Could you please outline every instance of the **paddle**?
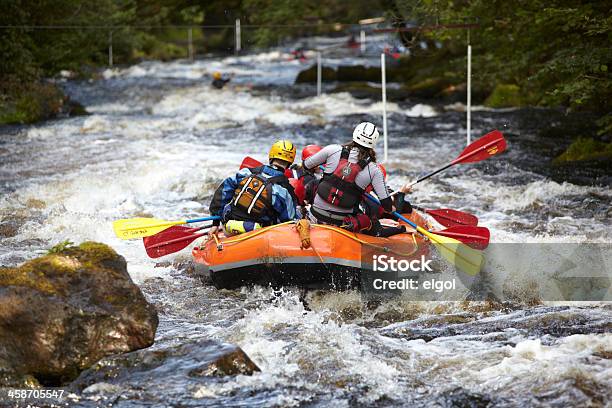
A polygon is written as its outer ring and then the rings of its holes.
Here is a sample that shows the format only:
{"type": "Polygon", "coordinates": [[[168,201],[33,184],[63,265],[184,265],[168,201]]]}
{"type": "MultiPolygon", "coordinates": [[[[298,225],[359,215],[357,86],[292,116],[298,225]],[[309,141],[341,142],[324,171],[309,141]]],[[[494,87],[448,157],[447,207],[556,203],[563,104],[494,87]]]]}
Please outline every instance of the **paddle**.
{"type": "Polygon", "coordinates": [[[468,226],[455,226],[444,230],[434,231],[433,232],[438,235],[442,235],[447,237],[454,238],[475,249],[483,250],[488,247],[490,236],[490,232],[486,227],[468,226]]]}
{"type": "Polygon", "coordinates": [[[423,176],[409,184],[406,185],[410,187],[431,177],[443,171],[456,164],[461,164],[479,162],[504,151],[507,145],[502,133],[498,130],[494,130],[472,143],[464,149],[458,157],[446,165],[428,174],[423,176]]]}
{"type": "MultiPolygon", "coordinates": [[[[471,275],[475,275],[479,273],[484,263],[484,256],[478,251],[470,247],[456,239],[430,232],[406,218],[397,212],[393,212],[394,215],[414,228],[418,232],[430,240],[438,250],[442,256],[452,264],[467,274],[471,275]]],[[[379,201],[368,193],[363,195],[376,204],[380,205],[379,201]]]]}
{"type": "Polygon", "coordinates": [[[255,168],[263,165],[264,164],[255,159],[249,156],[248,156],[243,159],[243,160],[241,164],[240,169],[241,170],[245,168],[255,168]]]}
{"type": "MultiPolygon", "coordinates": [[[[156,258],[177,252],[185,248],[196,239],[207,234],[201,233],[196,234],[197,231],[211,227],[207,226],[196,228],[186,227],[179,225],[174,225],[155,234],[143,236],[143,242],[148,256],[152,258],[156,258]]],[[[247,168],[253,168],[261,166],[263,164],[247,155],[241,164],[240,169],[247,168]]]]}
{"type": "Polygon", "coordinates": [[[207,234],[207,232],[198,233],[196,232],[212,227],[208,225],[197,228],[193,228],[179,225],[176,226],[173,226],[155,235],[143,238],[143,242],[148,256],[152,258],[156,258],[177,252],[187,247],[193,241],[207,234]]]}
{"type": "Polygon", "coordinates": [[[443,209],[431,210],[416,206],[412,207],[433,217],[437,222],[446,227],[453,227],[458,225],[471,226],[478,226],[478,218],[471,214],[456,210],[443,208],[443,209]]]}
{"type": "Polygon", "coordinates": [[[153,218],[137,218],[117,220],[113,222],[113,228],[117,237],[124,240],[151,236],[167,229],[172,226],[178,225],[219,219],[219,216],[208,216],[189,220],[169,221],[153,218]]]}

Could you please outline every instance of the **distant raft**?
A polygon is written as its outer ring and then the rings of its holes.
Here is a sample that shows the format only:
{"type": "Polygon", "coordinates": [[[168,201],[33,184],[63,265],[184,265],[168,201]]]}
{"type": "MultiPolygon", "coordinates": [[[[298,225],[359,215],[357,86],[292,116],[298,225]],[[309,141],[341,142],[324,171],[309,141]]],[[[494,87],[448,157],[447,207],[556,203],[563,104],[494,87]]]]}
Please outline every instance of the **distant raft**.
{"type": "MultiPolygon", "coordinates": [[[[372,255],[378,253],[388,253],[406,257],[418,257],[429,252],[428,242],[418,234],[409,232],[386,238],[375,237],[350,232],[341,228],[332,226],[313,224],[310,230],[311,248],[302,248],[302,240],[293,221],[234,236],[228,237],[220,236],[219,241],[209,240],[194,248],[192,252],[198,273],[207,276],[217,288],[233,289],[242,286],[255,284],[274,287],[295,286],[306,288],[329,288],[339,290],[354,288],[360,286],[360,277],[367,268],[366,262],[372,262],[372,255]]],[[[426,228],[430,227],[425,219],[414,210],[410,215],[405,215],[410,220],[426,228]]]]}

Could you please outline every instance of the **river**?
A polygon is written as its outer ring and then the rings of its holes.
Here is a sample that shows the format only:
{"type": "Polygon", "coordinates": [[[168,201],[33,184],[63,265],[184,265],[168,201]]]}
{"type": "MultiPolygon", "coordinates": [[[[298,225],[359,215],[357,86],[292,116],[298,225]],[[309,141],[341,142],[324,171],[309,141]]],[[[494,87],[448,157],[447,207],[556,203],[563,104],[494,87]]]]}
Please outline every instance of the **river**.
{"type": "MultiPolygon", "coordinates": [[[[121,217],[152,216],[167,219],[192,218],[205,214],[217,183],[235,171],[246,154],[264,161],[269,144],[280,138],[288,138],[299,146],[349,141],[352,128],[363,119],[381,123],[381,102],[333,92],[317,97],[314,85],[291,86],[298,72],[306,66],[278,50],[243,56],[172,62],[146,62],[130,67],[102,71],[99,80],[63,82],[66,92],[84,105],[91,115],[50,121],[34,125],[0,129],[0,265],[15,265],[43,253],[56,242],[92,240],[107,243],[127,259],[129,273],[161,313],[154,351],[204,339],[222,340],[241,346],[262,371],[253,375],[204,380],[175,372],[170,360],[153,371],[144,366],[119,380],[104,378],[98,385],[70,394],[70,404],[82,406],[196,406],[206,404],[218,406],[400,406],[607,406],[612,398],[612,319],[610,303],[542,302],[528,306],[519,302],[417,302],[404,298],[374,304],[363,302],[358,292],[311,292],[305,309],[296,291],[288,289],[276,298],[269,289],[218,290],[197,280],[184,267],[190,250],[159,260],[148,259],[140,241],[121,241],[114,237],[111,222],[121,217]],[[227,88],[216,91],[209,86],[209,74],[216,70],[235,75],[227,88]]],[[[534,143],[537,127],[559,114],[543,110],[490,110],[477,107],[473,114],[473,133],[476,137],[496,128],[505,133],[509,152],[481,164],[459,166],[415,188],[413,200],[426,208],[448,207],[475,213],[497,243],[539,242],[612,243],[610,208],[612,190],[609,184],[594,186],[564,181],[538,163],[550,161],[556,151],[554,141],[538,149],[534,143]]],[[[428,105],[418,101],[389,104],[389,174],[393,188],[456,157],[465,144],[465,124],[461,106],[428,105]]],[[[377,58],[362,60],[341,56],[326,59],[326,64],[365,63],[377,65],[377,58]]],[[[492,276],[493,285],[517,285],[502,273],[492,276]]],[[[527,267],[514,280],[539,274],[527,267]]]]}

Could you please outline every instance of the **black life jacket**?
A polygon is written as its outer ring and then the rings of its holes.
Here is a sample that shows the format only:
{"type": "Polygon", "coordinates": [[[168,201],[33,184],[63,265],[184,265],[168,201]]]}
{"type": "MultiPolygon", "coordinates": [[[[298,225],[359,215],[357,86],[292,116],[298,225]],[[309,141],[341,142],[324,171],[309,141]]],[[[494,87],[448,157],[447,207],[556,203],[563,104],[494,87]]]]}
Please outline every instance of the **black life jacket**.
{"type": "Polygon", "coordinates": [[[277,184],[287,189],[295,203],[298,202],[293,189],[285,175],[272,176],[266,177],[264,170],[265,166],[261,166],[251,170],[251,175],[243,178],[235,190],[231,203],[231,218],[244,221],[254,221],[268,226],[276,217],[272,203],[272,185],[277,184]]]}
{"type": "Polygon", "coordinates": [[[303,177],[304,192],[305,190],[304,197],[305,201],[312,203],[314,202],[314,198],[317,192],[318,186],[320,180],[313,175],[305,174],[303,177]]]}
{"type": "Polygon", "coordinates": [[[359,187],[354,183],[357,176],[369,163],[370,159],[361,160],[357,163],[351,163],[347,160],[350,154],[350,148],[343,147],[340,159],[338,165],[333,173],[326,173],[317,188],[317,194],[329,204],[345,209],[353,210],[359,203],[364,190],[359,187]]]}

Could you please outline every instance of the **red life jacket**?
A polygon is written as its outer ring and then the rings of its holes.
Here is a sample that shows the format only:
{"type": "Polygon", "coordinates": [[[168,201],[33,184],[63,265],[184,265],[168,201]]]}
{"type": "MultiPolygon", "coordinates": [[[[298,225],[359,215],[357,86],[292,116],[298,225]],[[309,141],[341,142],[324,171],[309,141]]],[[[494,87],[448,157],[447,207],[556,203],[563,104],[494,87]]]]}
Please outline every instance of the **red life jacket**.
{"type": "Polygon", "coordinates": [[[351,163],[347,160],[351,152],[347,147],[343,147],[340,159],[338,165],[333,173],[324,175],[318,187],[317,194],[329,204],[345,209],[354,210],[362,198],[363,190],[354,183],[357,176],[369,163],[370,159],[361,160],[357,163],[351,163]]]}

